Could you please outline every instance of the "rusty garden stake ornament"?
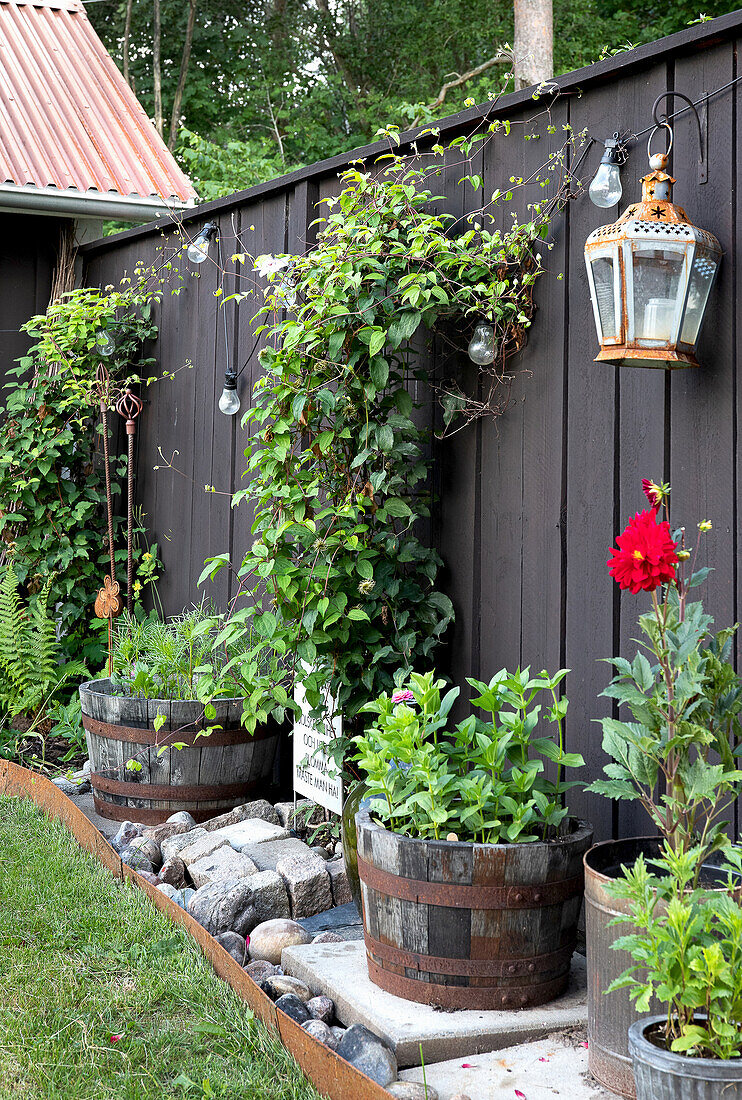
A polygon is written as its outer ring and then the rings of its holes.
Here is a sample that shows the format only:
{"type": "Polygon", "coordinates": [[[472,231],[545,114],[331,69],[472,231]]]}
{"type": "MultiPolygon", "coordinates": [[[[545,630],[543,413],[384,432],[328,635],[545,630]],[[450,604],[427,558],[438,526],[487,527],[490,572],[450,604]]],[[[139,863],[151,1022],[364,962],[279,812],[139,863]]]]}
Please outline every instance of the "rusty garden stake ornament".
{"type": "Polygon", "coordinates": [[[642,178],[642,201],[632,204],[615,223],[596,228],[585,243],[585,258],[598,338],[602,348],[595,360],[620,365],[672,369],[698,366],[695,351],[708,300],[721,258],[721,248],[715,236],[690,222],[684,210],[672,202],[672,186],[676,180],[666,172],[674,132],[666,119],[653,127],[647,146],[650,172],[642,178]],[[668,152],[651,154],[651,141],[659,128],[668,131],[668,152]]]}
{"type": "Polygon", "coordinates": [[[133,515],[134,437],[136,429],[136,420],[143,408],[143,401],[127,388],[122,395],[116,405],[116,410],[126,422],[127,446],[127,609],[130,615],[133,607],[133,515]]]}
{"type": "Polygon", "coordinates": [[[104,577],[104,586],[97,592],[94,609],[97,618],[108,619],[108,666],[110,675],[113,669],[113,634],[112,629],[113,619],[121,613],[122,607],[119,585],[115,578],[115,565],[112,494],[109,456],[107,412],[110,389],[110,376],[105,366],[100,362],[96,372],[96,380],[98,388],[104,453],[107,517],[107,531],[110,566],[110,573],[104,577]]]}

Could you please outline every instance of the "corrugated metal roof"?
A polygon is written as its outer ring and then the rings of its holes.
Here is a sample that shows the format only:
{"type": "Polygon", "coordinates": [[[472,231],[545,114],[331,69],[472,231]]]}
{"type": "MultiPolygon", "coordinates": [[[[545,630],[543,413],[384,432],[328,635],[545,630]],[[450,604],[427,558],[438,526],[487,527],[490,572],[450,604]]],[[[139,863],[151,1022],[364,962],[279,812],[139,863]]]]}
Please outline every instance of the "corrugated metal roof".
{"type": "Polygon", "coordinates": [[[87,194],[104,193],[164,200],[179,207],[197,197],[194,189],[163,142],[92,27],[80,0],[0,0],[0,181],[30,188],[72,190],[87,194]]]}

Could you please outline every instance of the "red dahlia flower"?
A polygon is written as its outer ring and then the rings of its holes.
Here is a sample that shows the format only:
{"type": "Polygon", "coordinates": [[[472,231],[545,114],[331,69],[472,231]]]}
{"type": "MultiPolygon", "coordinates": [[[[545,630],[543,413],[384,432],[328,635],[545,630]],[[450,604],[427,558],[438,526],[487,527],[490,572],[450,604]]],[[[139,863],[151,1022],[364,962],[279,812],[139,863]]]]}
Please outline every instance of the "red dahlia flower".
{"type": "Polygon", "coordinates": [[[643,478],[642,483],[643,491],[650,504],[653,508],[658,509],[662,503],[664,495],[663,489],[658,485],[649,479],[643,478]]]}
{"type": "Polygon", "coordinates": [[[675,566],[678,560],[676,543],[671,539],[670,528],[668,521],[657,522],[655,511],[643,511],[637,513],[629,522],[625,530],[617,539],[618,549],[612,547],[607,565],[611,574],[622,589],[630,589],[633,594],[642,590],[651,591],[675,578],[675,566]]]}

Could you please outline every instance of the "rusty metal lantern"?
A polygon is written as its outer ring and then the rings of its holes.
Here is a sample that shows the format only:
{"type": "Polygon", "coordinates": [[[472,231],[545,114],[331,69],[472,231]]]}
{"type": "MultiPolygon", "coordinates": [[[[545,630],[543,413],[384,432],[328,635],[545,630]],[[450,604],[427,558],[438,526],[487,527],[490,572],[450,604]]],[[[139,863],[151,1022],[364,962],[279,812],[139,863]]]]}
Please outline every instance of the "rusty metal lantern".
{"type": "Polygon", "coordinates": [[[672,202],[672,186],[676,181],[665,171],[672,146],[672,130],[667,122],[661,122],[651,133],[647,148],[650,172],[642,178],[642,200],[630,206],[615,223],[599,227],[587,238],[585,258],[598,338],[602,348],[595,360],[621,365],[670,369],[698,366],[694,351],[721,256],[721,247],[714,235],[690,223],[683,209],[672,202]],[[652,136],[660,126],[670,133],[667,153],[650,154],[652,136]]]}

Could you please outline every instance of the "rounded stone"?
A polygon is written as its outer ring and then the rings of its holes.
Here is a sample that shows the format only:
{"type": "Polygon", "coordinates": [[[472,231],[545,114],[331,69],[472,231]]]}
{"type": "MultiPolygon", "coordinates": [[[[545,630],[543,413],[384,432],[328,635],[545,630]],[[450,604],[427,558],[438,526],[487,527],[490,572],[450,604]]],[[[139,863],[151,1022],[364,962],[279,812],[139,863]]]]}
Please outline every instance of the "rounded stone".
{"type": "Polygon", "coordinates": [[[151,862],[142,851],[128,846],[120,852],[120,857],[123,862],[137,871],[146,871],[151,874],[155,874],[155,868],[151,862]]]}
{"type": "Polygon", "coordinates": [[[260,959],[280,966],[282,952],[284,948],[299,945],[305,945],[311,942],[311,937],[301,925],[294,921],[287,919],[278,918],[264,922],[256,926],[250,934],[250,960],[260,959]]]}
{"type": "Polygon", "coordinates": [[[339,856],[343,855],[343,847],[341,841],[336,841],[334,845],[334,855],[339,856]]]}
{"type": "Polygon", "coordinates": [[[341,1026],[334,1025],[330,1028],[338,1044],[342,1038],[345,1033],[347,1029],[341,1026]]]}
{"type": "Polygon", "coordinates": [[[438,1094],[430,1085],[426,1086],[417,1082],[397,1081],[386,1087],[388,1092],[399,1100],[438,1100],[438,1094]]]}
{"type": "Polygon", "coordinates": [[[295,995],[303,1002],[307,1004],[312,1000],[312,992],[304,982],[292,976],[282,974],[268,977],[263,984],[264,991],[275,1001],[284,995],[290,993],[295,995]]]}
{"type": "Polygon", "coordinates": [[[185,811],[178,811],[170,816],[167,820],[168,823],[186,824],[190,829],[196,826],[195,820],[189,812],[185,811]]]}
{"type": "Polygon", "coordinates": [[[298,1023],[302,1024],[311,1018],[305,1003],[297,996],[292,993],[286,993],[276,1001],[276,1007],[284,1012],[298,1023]]]}
{"type": "Polygon", "coordinates": [[[328,860],[330,858],[326,848],[321,845],[315,845],[310,848],[310,851],[314,852],[318,855],[324,860],[328,860]]]}
{"type": "Polygon", "coordinates": [[[321,995],[312,998],[307,1001],[307,1006],[313,1019],[320,1021],[328,1025],[330,1025],[335,1015],[335,1005],[332,999],[326,996],[321,995]]]}
{"type": "Polygon", "coordinates": [[[280,974],[280,968],[270,963],[261,960],[257,960],[245,964],[243,968],[249,977],[259,985],[266,981],[270,977],[280,974]]]}
{"type": "Polygon", "coordinates": [[[115,835],[111,838],[110,842],[112,846],[116,851],[120,852],[127,847],[134,838],[141,835],[142,827],[130,821],[126,820],[120,826],[115,835]]]}
{"type": "Polygon", "coordinates": [[[232,931],[226,931],[215,936],[216,942],[220,944],[235,960],[241,967],[246,962],[247,948],[245,938],[232,931]]]}
{"type": "Polygon", "coordinates": [[[158,883],[157,889],[168,897],[172,899],[176,896],[178,892],[175,887],[167,883],[158,883]]]}
{"type": "Polygon", "coordinates": [[[160,886],[160,880],[157,874],[141,869],[137,869],[139,875],[152,885],[156,887],[160,886]]]}
{"type": "Polygon", "coordinates": [[[130,849],[140,851],[156,869],[162,865],[162,857],[159,844],[152,838],[145,836],[136,836],[130,842],[128,846],[130,849]]]}
{"type": "Polygon", "coordinates": [[[320,933],[311,940],[312,944],[335,943],[340,943],[344,942],[342,937],[336,933],[331,931],[325,931],[320,933]]]}
{"type": "Polygon", "coordinates": [[[303,1023],[302,1027],[308,1034],[334,1051],[337,1047],[338,1041],[333,1034],[332,1029],[325,1023],[318,1019],[313,1018],[303,1023]]]}
{"type": "Polygon", "coordinates": [[[385,1089],[397,1078],[397,1061],[392,1051],[383,1044],[379,1038],[363,1025],[355,1023],[345,1031],[338,1045],[337,1054],[385,1089]]]}

